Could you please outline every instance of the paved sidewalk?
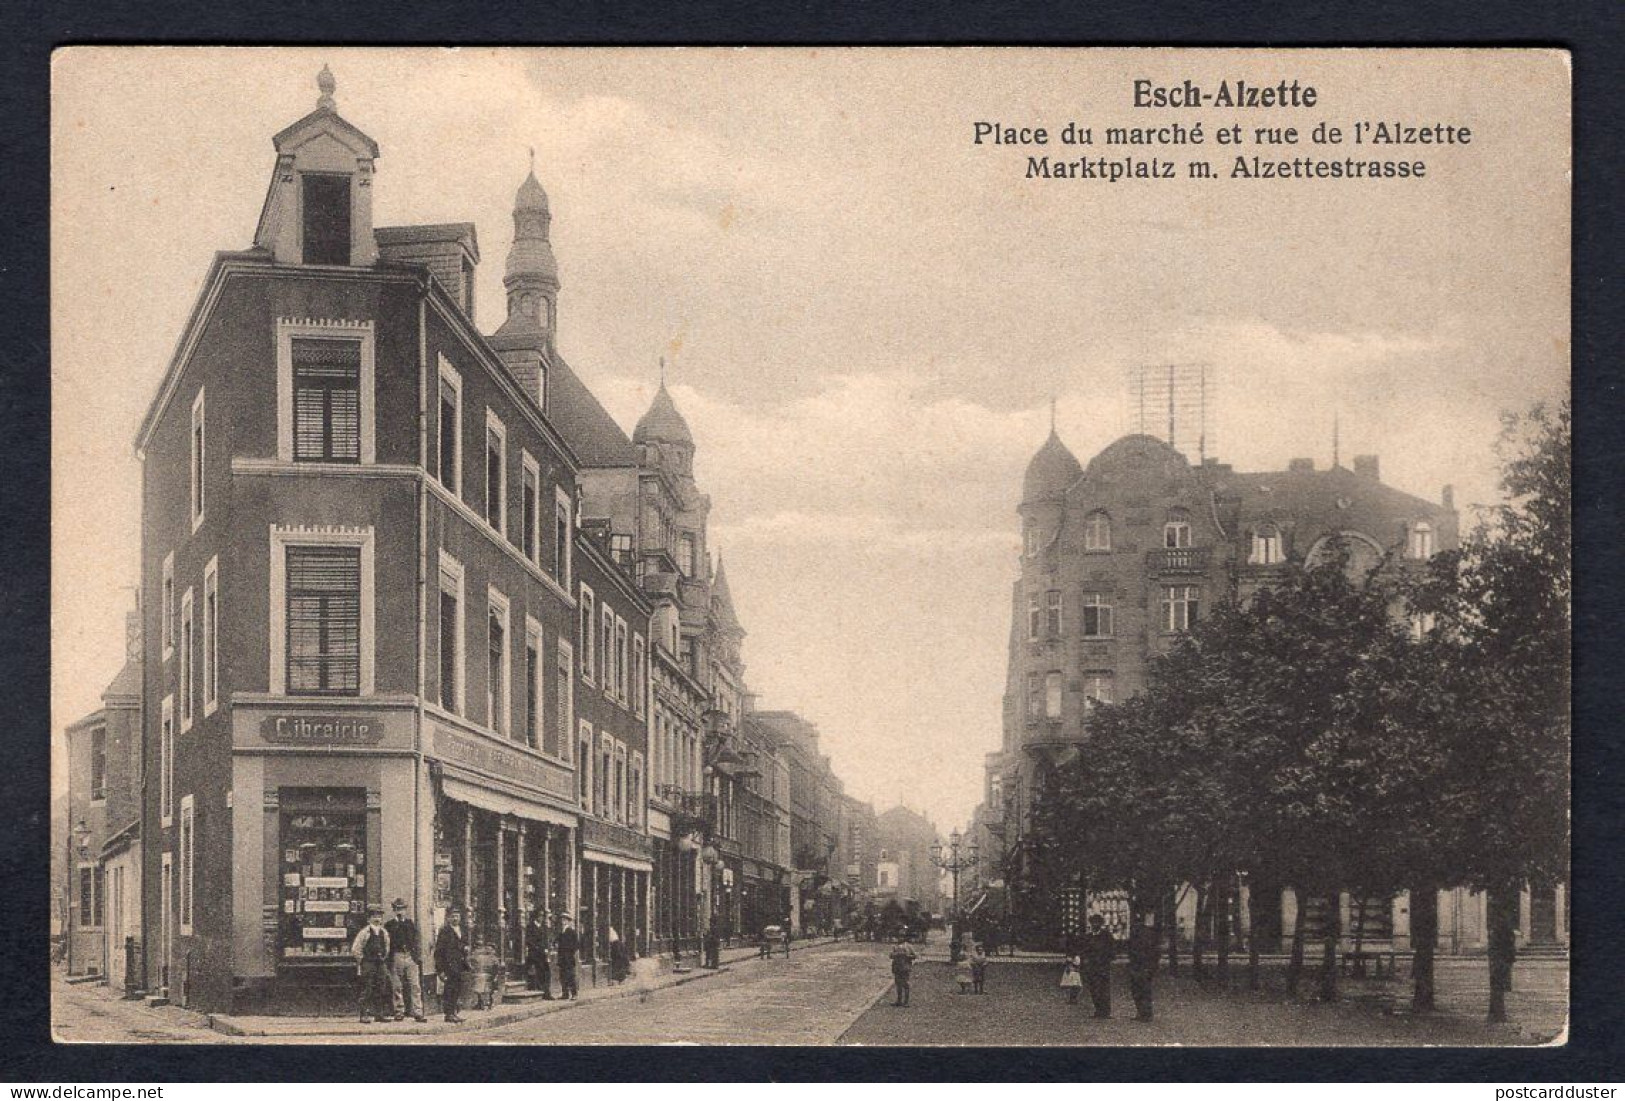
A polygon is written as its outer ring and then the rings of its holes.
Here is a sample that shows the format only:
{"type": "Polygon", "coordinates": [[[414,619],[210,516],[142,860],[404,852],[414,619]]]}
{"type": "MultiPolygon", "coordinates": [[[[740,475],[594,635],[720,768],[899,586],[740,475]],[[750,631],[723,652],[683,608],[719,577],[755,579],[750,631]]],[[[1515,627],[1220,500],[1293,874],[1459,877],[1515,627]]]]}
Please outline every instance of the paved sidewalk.
{"type": "MultiPolygon", "coordinates": [[[[437,1013],[426,1023],[407,1021],[364,1024],[349,1016],[293,1016],[208,1014],[207,1024],[218,1032],[235,1037],[359,1039],[368,1042],[386,1042],[397,1037],[445,1036],[504,1027],[531,1019],[612,1000],[639,996],[643,992],[631,982],[584,987],[575,1001],[536,999],[503,1003],[487,1011],[463,1007],[464,1023],[448,1023],[437,1013]]],[[[758,959],[758,948],[741,946],[721,952],[721,968],[714,970],[695,967],[685,971],[663,970],[652,990],[683,986],[722,975],[758,959]]],[[[832,943],[828,938],[792,941],[793,952],[832,943]]],[[[772,958],[783,961],[782,948],[772,958]]]]}

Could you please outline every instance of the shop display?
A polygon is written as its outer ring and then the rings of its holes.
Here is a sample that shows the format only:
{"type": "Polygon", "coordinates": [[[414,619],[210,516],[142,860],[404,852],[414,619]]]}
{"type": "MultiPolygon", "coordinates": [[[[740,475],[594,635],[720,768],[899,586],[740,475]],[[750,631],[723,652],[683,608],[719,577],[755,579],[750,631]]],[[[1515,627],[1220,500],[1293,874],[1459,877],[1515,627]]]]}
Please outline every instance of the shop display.
{"type": "Polygon", "coordinates": [[[285,813],[282,817],[282,890],[281,955],[285,962],[348,962],[350,944],[366,920],[365,887],[365,817],[362,811],[326,811],[319,813],[285,813]]]}

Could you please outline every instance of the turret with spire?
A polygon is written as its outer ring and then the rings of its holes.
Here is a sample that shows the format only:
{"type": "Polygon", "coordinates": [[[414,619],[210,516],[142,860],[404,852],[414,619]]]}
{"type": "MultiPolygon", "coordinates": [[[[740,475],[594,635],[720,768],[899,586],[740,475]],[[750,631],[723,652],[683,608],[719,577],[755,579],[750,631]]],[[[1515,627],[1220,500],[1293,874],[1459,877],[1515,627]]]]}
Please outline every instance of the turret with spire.
{"type": "Polygon", "coordinates": [[[529,172],[516,193],[513,212],[514,236],[507,258],[504,282],[507,298],[507,316],[502,326],[491,336],[491,343],[545,413],[549,411],[548,376],[549,360],[554,352],[557,296],[560,286],[557,263],[550,242],[551,213],[548,196],[535,175],[535,153],[531,148],[529,172]]]}

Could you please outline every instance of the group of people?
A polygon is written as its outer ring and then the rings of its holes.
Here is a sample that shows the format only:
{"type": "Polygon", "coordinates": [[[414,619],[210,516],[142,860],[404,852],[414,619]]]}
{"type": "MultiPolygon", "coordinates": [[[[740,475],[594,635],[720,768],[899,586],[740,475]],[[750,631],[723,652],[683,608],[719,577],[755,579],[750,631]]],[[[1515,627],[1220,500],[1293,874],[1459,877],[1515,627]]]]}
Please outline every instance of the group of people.
{"type": "MultiPolygon", "coordinates": [[[[1088,988],[1095,1019],[1112,1017],[1110,971],[1117,949],[1116,937],[1105,927],[1105,918],[1098,913],[1089,918],[1089,929],[1077,950],[1069,950],[1059,984],[1066,993],[1069,1004],[1078,1004],[1083,988],[1088,988]]],[[[1158,946],[1155,928],[1149,924],[1136,924],[1131,928],[1128,946],[1128,973],[1131,994],[1136,1008],[1135,1021],[1153,1020],[1153,979],[1157,962],[1158,946]]]]}
{"type": "MultiPolygon", "coordinates": [[[[357,966],[360,1023],[403,1021],[408,1014],[417,1022],[428,1021],[422,978],[422,938],[417,924],[408,916],[406,900],[397,897],[392,904],[393,917],[385,923],[383,906],[369,906],[368,924],[360,930],[350,946],[357,966]]],[[[552,974],[556,964],[562,999],[575,999],[579,993],[577,974],[580,940],[569,915],[561,918],[559,934],[549,942],[546,914],[537,910],[525,932],[526,975],[528,988],[542,991],[544,998],[551,999],[552,974]]],[[[476,967],[462,933],[462,911],[452,908],[434,943],[433,962],[440,982],[443,1014],[446,1022],[463,1023],[459,1012],[476,967]]],[[[620,941],[612,930],[612,974],[615,945],[620,941]]]]}
{"type": "MultiPolygon", "coordinates": [[[[1079,943],[1069,946],[1059,984],[1071,1005],[1079,1003],[1083,989],[1088,989],[1095,1018],[1111,1018],[1111,966],[1118,949],[1116,938],[1105,926],[1105,917],[1096,913],[1089,918],[1089,929],[1079,943]]],[[[1137,923],[1131,930],[1128,946],[1128,974],[1131,994],[1136,1008],[1135,1021],[1153,1020],[1152,984],[1157,962],[1158,942],[1154,925],[1137,923]]],[[[962,993],[984,994],[989,956],[983,943],[977,940],[956,953],[955,979],[962,993]]],[[[918,955],[907,941],[896,944],[890,955],[896,1007],[909,1007],[913,967],[918,955]]]]}

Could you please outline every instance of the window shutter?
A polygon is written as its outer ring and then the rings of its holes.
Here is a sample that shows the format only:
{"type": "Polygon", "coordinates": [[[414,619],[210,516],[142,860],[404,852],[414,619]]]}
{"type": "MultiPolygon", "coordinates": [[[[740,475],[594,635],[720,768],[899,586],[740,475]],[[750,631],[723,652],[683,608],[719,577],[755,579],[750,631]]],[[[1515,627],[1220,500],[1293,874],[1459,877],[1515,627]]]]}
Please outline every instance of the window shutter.
{"type": "Polygon", "coordinates": [[[292,341],[294,385],[294,431],[295,459],[307,461],[358,462],[360,458],[360,407],[359,384],[361,344],[352,340],[296,339],[292,341]]]}
{"type": "Polygon", "coordinates": [[[353,694],[359,691],[360,653],[360,551],[354,547],[294,547],[287,548],[288,692],[293,693],[324,694],[353,694]]]}

